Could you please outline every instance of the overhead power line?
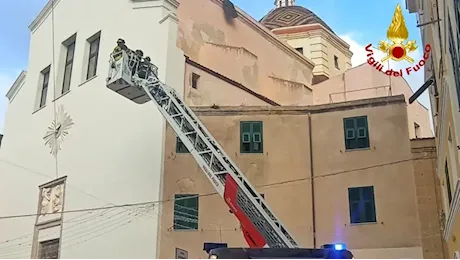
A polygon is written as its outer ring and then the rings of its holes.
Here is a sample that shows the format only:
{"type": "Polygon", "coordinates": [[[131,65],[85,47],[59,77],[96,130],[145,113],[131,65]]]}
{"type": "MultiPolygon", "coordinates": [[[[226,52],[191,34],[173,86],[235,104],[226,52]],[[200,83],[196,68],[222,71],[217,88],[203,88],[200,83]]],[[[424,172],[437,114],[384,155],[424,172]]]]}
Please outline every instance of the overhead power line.
{"type": "MultiPolygon", "coordinates": [[[[287,184],[299,182],[308,180],[328,177],[359,171],[391,165],[412,161],[417,160],[434,159],[436,158],[425,156],[421,157],[399,160],[387,163],[384,163],[365,167],[342,171],[319,175],[317,176],[300,178],[284,181],[276,182],[268,184],[256,186],[257,187],[269,187],[287,184]]],[[[218,193],[216,192],[210,192],[212,193],[197,194],[199,195],[173,199],[146,202],[132,203],[126,204],[97,207],[63,211],[54,213],[47,213],[47,215],[82,212],[100,210],[110,209],[114,208],[133,207],[143,206],[151,204],[156,204],[183,200],[188,199],[192,197],[205,197],[215,195],[218,193]]],[[[36,213],[31,213],[29,214],[25,214],[4,216],[0,216],[0,220],[17,218],[32,217],[40,215],[36,213]]]]}

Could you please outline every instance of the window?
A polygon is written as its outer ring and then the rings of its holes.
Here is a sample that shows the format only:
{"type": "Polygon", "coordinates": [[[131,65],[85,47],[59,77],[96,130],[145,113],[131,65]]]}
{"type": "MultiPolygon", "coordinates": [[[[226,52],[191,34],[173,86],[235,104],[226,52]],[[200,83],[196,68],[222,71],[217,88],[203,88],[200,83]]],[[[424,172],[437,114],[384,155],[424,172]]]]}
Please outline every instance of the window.
{"type": "Polygon", "coordinates": [[[348,188],[349,203],[350,217],[350,221],[352,224],[363,223],[369,223],[376,222],[376,216],[374,194],[374,189],[372,185],[367,187],[362,187],[348,188]]]}
{"type": "Polygon", "coordinates": [[[455,47],[454,37],[451,24],[450,15],[448,13],[448,25],[449,37],[448,35],[449,41],[449,50],[452,62],[453,73],[454,75],[454,82],[456,87],[457,97],[460,106],[460,74],[459,70],[460,64],[459,58],[456,46],[455,47]]]}
{"type": "Polygon", "coordinates": [[[181,138],[176,137],[176,153],[189,153],[189,152],[185,145],[184,145],[180,139],[181,138]]]}
{"type": "Polygon", "coordinates": [[[370,147],[368,125],[367,116],[360,116],[362,117],[348,118],[344,118],[344,122],[345,142],[346,150],[351,150],[355,149],[368,148],[370,147]]]}
{"type": "Polygon", "coordinates": [[[48,89],[50,73],[50,66],[46,67],[41,73],[42,82],[41,87],[40,99],[39,108],[41,108],[45,106],[46,102],[48,89]]]}
{"type": "Polygon", "coordinates": [[[200,77],[200,75],[193,73],[191,73],[191,84],[190,84],[192,88],[197,89],[198,84],[198,80],[200,77]]]}
{"type": "Polygon", "coordinates": [[[61,94],[63,94],[69,91],[70,90],[71,76],[72,72],[74,55],[75,47],[75,41],[71,41],[67,46],[67,50],[65,63],[64,74],[63,85],[61,94]]]}
{"type": "Polygon", "coordinates": [[[198,230],[198,194],[176,194],[174,202],[174,227],[173,225],[174,230],[189,230],[187,229],[198,230]]]}
{"type": "Polygon", "coordinates": [[[59,239],[55,239],[51,240],[45,241],[39,243],[39,259],[58,259],[59,243],[60,242],[59,239]]]}
{"type": "Polygon", "coordinates": [[[302,54],[303,54],[303,48],[301,47],[295,49],[302,54]]]}
{"type": "MultiPolygon", "coordinates": [[[[455,25],[458,31],[458,28],[460,28],[460,1],[458,0],[454,0],[454,8],[456,20],[456,25],[455,25]]],[[[457,46],[460,45],[460,35],[457,31],[456,37],[457,35],[457,46]]],[[[457,47],[457,51],[459,48],[460,47],[457,47]]],[[[458,56],[457,58],[459,58],[458,56]]]]}
{"type": "Polygon", "coordinates": [[[87,73],[86,79],[89,79],[95,76],[97,71],[98,55],[99,51],[100,39],[99,33],[96,38],[89,40],[89,44],[90,46],[89,51],[89,55],[87,73]]]}
{"type": "Polygon", "coordinates": [[[449,206],[450,206],[452,199],[452,194],[450,182],[449,172],[447,160],[446,159],[445,166],[445,182],[448,198],[449,206]]]}
{"type": "Polygon", "coordinates": [[[262,122],[258,121],[259,122],[240,122],[240,132],[241,136],[240,137],[241,143],[240,147],[241,153],[263,153],[263,126],[262,122]]]}
{"type": "Polygon", "coordinates": [[[338,57],[334,55],[334,60],[335,68],[339,69],[339,61],[338,57]]]}
{"type": "Polygon", "coordinates": [[[415,138],[419,138],[421,136],[420,133],[421,129],[420,131],[420,126],[416,123],[414,122],[415,138]]]}

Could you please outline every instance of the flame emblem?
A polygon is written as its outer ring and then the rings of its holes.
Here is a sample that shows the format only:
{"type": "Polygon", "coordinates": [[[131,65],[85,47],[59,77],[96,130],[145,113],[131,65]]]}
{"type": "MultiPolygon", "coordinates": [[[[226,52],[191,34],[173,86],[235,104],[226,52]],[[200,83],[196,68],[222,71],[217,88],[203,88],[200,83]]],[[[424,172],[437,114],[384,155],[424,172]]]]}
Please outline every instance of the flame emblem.
{"type": "Polygon", "coordinates": [[[401,6],[397,3],[396,9],[393,16],[392,21],[387,31],[387,37],[392,43],[383,40],[379,41],[378,49],[388,55],[382,59],[381,62],[384,62],[391,58],[393,60],[398,61],[405,60],[413,64],[414,60],[406,54],[413,52],[417,49],[416,40],[411,40],[404,43],[405,40],[407,40],[409,35],[402,12],[401,6]]]}

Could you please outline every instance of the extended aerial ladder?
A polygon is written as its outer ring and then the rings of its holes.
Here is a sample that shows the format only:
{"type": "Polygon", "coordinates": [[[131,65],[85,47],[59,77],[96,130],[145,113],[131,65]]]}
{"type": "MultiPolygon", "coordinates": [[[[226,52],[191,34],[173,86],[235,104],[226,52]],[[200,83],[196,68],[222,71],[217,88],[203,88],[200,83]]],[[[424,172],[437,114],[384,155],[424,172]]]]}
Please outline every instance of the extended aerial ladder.
{"type": "Polygon", "coordinates": [[[198,163],[217,192],[225,201],[231,211],[240,221],[244,236],[250,247],[296,248],[300,247],[282,223],[274,214],[262,197],[250,183],[242,172],[230,158],[187,104],[181,99],[173,88],[162,83],[158,77],[158,68],[149,62],[142,59],[131,50],[126,49],[115,53],[111,53],[109,75],[107,81],[107,87],[138,104],[142,104],[152,100],[178,137],[198,163]]]}

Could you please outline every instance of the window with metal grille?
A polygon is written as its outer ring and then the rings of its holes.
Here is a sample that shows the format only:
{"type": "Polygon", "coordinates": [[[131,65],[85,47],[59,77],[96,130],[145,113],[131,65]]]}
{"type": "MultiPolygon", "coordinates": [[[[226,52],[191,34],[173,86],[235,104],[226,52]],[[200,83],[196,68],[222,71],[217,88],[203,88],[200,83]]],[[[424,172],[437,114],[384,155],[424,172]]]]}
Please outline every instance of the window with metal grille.
{"type": "Polygon", "coordinates": [[[240,149],[241,153],[263,153],[263,123],[260,121],[256,121],[252,122],[240,122],[240,138],[241,142],[240,149]]]}
{"type": "Polygon", "coordinates": [[[365,148],[370,148],[369,134],[367,116],[359,116],[361,117],[347,118],[343,119],[345,139],[345,144],[346,150],[360,149],[365,148]]]}
{"type": "Polygon", "coordinates": [[[59,239],[54,239],[40,242],[39,245],[39,259],[58,259],[59,253],[58,255],[59,249],[59,245],[60,239],[58,238],[59,239]]]}
{"type": "Polygon", "coordinates": [[[173,218],[174,227],[173,225],[174,230],[198,230],[198,224],[198,194],[176,194],[174,202],[174,220],[173,218]]]}
{"type": "Polygon", "coordinates": [[[358,187],[348,188],[349,204],[350,217],[350,221],[352,224],[363,223],[371,223],[376,222],[376,215],[374,193],[374,186],[368,186],[366,187],[358,187]]]}

